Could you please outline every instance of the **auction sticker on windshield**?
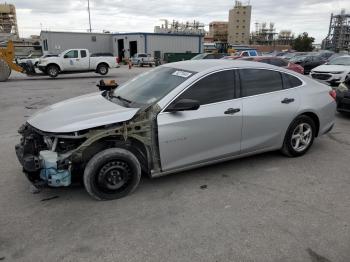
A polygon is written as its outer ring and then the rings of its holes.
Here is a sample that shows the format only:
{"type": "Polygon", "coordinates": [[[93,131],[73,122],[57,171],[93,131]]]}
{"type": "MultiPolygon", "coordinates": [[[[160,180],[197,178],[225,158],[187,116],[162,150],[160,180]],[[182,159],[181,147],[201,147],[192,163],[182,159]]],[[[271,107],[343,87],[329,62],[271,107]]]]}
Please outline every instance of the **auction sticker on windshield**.
{"type": "Polygon", "coordinates": [[[193,74],[188,72],[182,71],[175,71],[172,75],[181,77],[186,78],[187,78],[193,74]]]}

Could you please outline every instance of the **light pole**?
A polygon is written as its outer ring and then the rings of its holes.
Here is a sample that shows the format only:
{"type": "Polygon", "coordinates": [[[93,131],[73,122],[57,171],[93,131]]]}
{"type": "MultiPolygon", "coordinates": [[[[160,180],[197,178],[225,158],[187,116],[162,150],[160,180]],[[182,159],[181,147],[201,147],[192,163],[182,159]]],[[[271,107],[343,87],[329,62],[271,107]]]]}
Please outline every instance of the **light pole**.
{"type": "Polygon", "coordinates": [[[90,34],[92,31],[91,27],[91,23],[90,8],[90,0],[88,0],[88,7],[89,21],[89,28],[90,34]]]}

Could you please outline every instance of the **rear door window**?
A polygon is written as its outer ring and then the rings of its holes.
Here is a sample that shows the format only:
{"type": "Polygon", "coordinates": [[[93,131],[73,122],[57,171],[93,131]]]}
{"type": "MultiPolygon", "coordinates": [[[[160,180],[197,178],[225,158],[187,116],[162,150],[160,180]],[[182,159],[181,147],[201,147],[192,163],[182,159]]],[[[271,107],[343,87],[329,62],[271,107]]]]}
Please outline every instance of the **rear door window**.
{"type": "Polygon", "coordinates": [[[81,50],[81,58],[83,58],[87,57],[87,53],[86,50],[81,50]]]}
{"type": "Polygon", "coordinates": [[[178,101],[182,99],[190,99],[197,100],[202,105],[214,103],[234,99],[235,77],[234,70],[227,70],[225,71],[217,72],[203,78],[190,87],[175,100],[178,101]]]}
{"type": "Polygon", "coordinates": [[[269,70],[263,69],[242,69],[239,70],[241,85],[241,96],[244,97],[262,94],[272,92],[279,91],[283,89],[282,77],[280,73],[276,71],[269,70]]]}

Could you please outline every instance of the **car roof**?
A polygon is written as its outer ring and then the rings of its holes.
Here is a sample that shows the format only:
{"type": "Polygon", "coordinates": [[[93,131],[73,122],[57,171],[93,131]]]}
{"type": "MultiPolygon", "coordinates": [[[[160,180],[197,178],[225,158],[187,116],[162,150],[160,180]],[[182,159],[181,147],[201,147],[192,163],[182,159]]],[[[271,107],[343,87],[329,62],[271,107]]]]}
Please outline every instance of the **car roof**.
{"type": "Polygon", "coordinates": [[[211,70],[216,70],[228,68],[247,68],[245,67],[254,68],[263,68],[261,67],[270,68],[278,68],[268,64],[263,64],[258,62],[239,60],[217,59],[209,59],[205,60],[192,60],[170,63],[169,63],[162,66],[175,68],[190,71],[197,72],[201,72],[211,70]]]}

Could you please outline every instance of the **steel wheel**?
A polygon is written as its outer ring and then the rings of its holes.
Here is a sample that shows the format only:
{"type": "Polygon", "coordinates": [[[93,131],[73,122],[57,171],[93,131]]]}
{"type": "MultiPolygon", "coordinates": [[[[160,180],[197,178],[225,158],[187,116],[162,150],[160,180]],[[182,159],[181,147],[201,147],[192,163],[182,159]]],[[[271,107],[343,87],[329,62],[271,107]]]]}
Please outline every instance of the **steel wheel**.
{"type": "Polygon", "coordinates": [[[139,183],[141,176],[141,167],[139,162],[135,155],[126,149],[118,148],[110,148],[98,153],[90,159],[84,171],[84,186],[89,194],[96,199],[101,200],[108,200],[122,198],[133,192],[139,183]]]}
{"type": "Polygon", "coordinates": [[[97,177],[97,184],[98,188],[106,193],[112,193],[119,190],[122,191],[126,187],[129,180],[131,176],[131,169],[128,163],[124,161],[116,160],[107,163],[101,168],[97,177]]]}
{"type": "Polygon", "coordinates": [[[294,129],[293,134],[291,140],[291,144],[294,150],[298,152],[302,152],[303,151],[309,146],[313,136],[313,134],[311,126],[307,123],[301,123],[294,129]]]}

